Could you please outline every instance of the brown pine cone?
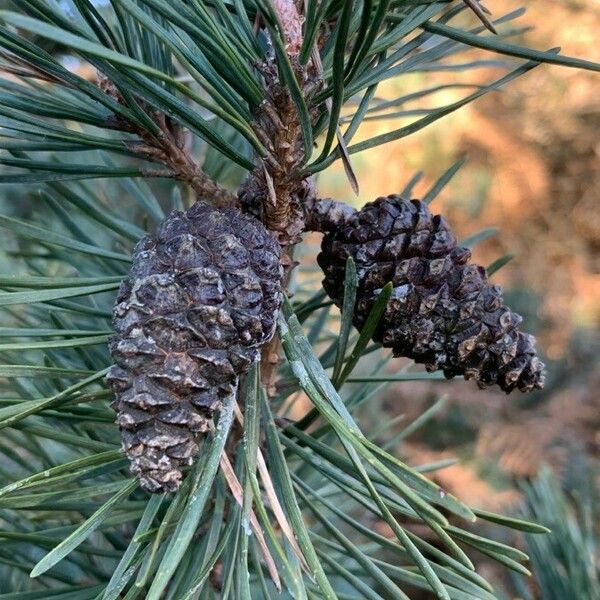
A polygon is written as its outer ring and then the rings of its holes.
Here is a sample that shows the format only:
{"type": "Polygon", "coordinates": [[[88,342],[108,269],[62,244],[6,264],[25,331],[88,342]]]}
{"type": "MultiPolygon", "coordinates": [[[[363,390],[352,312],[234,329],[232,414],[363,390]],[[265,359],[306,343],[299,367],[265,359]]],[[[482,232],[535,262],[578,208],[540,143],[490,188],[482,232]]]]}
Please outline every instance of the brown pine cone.
{"type": "Polygon", "coordinates": [[[359,284],[354,319],[355,327],[361,329],[381,289],[389,282],[393,283],[393,292],[373,339],[393,349],[394,355],[407,357],[425,365],[428,371],[442,369],[448,378],[459,375],[476,381],[481,388],[496,384],[507,393],[516,388],[525,392],[544,385],[543,365],[535,352],[533,336],[518,330],[522,319],[504,304],[500,288],[488,282],[484,267],[468,263],[472,255],[468,249],[457,246],[457,240],[441,215],[432,216],[426,204],[392,195],[380,198],[353,213],[341,212],[333,206],[323,206],[322,229],[326,231],[318,261],[325,274],[323,287],[338,306],[342,305],[346,259],[351,256],[356,263],[359,284]]]}
{"type": "Polygon", "coordinates": [[[175,491],[180,485],[183,467],[191,465],[198,450],[198,436],[207,430],[213,415],[236,391],[239,378],[258,357],[260,346],[271,339],[282,299],[281,284],[280,248],[274,238],[258,220],[233,208],[221,209],[199,202],[185,212],[174,211],[164,220],[155,237],[146,237],[135,247],[131,272],[121,286],[114,309],[113,322],[116,333],[109,346],[115,363],[107,378],[116,395],[113,406],[117,412],[124,449],[144,490],[158,493],[175,491]]]}

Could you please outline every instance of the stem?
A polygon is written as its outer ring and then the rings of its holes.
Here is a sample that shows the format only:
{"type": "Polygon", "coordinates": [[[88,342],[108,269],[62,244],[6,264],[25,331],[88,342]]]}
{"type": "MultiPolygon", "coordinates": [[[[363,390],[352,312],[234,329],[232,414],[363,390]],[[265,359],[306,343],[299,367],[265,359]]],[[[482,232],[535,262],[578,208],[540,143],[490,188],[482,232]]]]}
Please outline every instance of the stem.
{"type": "MultiPolygon", "coordinates": [[[[261,349],[261,380],[269,396],[274,396],[277,392],[275,381],[280,360],[280,354],[282,347],[279,335],[276,332],[271,341],[261,349]]],[[[291,244],[286,247],[284,256],[288,264],[285,268],[282,283],[283,290],[286,290],[290,282],[293,269],[295,265],[293,258],[295,248],[295,244],[291,244]]]]}
{"type": "MultiPolygon", "coordinates": [[[[302,123],[296,104],[288,86],[281,80],[274,51],[260,67],[263,75],[265,99],[255,112],[252,127],[267,150],[266,156],[256,156],[255,167],[240,190],[239,197],[243,207],[261,220],[267,228],[276,233],[283,251],[282,260],[284,270],[282,289],[287,290],[295,263],[293,258],[295,245],[301,240],[301,235],[305,228],[305,215],[307,204],[312,205],[315,199],[314,182],[304,169],[307,158],[304,146],[302,123]]],[[[312,61],[302,64],[299,55],[302,44],[302,25],[304,18],[299,12],[294,0],[274,0],[273,4],[284,44],[284,48],[303,96],[307,100],[320,86],[321,78],[312,61]]],[[[269,395],[276,394],[275,380],[280,359],[281,342],[277,333],[272,340],[261,349],[261,379],[269,395]]]]}
{"type": "MultiPolygon", "coordinates": [[[[119,117],[112,123],[115,128],[138,135],[139,140],[128,143],[129,148],[142,157],[157,162],[161,162],[169,169],[168,176],[186,183],[193,189],[199,198],[203,198],[218,206],[238,206],[239,202],[236,195],[222,186],[205,173],[186,147],[185,130],[178,124],[171,121],[168,116],[160,112],[147,113],[158,127],[160,133],[152,133],[138,126],[119,117]]],[[[105,75],[98,73],[98,87],[119,103],[124,103],[124,99],[112,82],[105,75]]]]}
{"type": "Polygon", "coordinates": [[[173,177],[188,183],[200,198],[204,198],[219,206],[236,205],[238,202],[236,195],[229,191],[207,175],[200,167],[185,147],[179,147],[177,143],[168,136],[165,136],[165,140],[162,145],[164,149],[165,162],[174,172],[173,177]]]}

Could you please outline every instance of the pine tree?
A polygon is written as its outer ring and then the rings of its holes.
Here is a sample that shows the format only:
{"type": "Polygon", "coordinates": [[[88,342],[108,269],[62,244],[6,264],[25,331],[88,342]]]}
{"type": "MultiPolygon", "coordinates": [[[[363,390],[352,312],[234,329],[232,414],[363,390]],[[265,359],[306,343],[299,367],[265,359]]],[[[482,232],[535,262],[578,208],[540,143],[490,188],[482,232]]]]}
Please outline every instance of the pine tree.
{"type": "MultiPolygon", "coordinates": [[[[477,534],[476,518],[509,528],[542,534],[539,525],[470,508],[423,475],[441,465],[408,465],[375,442],[391,432],[361,429],[359,414],[385,382],[440,377],[415,371],[389,375],[386,354],[380,353],[371,375],[352,381],[356,365],[367,365],[379,347],[369,343],[384,314],[393,286],[384,284],[352,333],[360,278],[352,256],[343,267],[339,333],[332,337],[327,327],[330,305],[323,290],[298,285],[295,276],[303,234],[331,204],[320,200],[314,177],[338,160],[343,161],[350,189],[359,190],[352,166],[353,155],[416,132],[543,63],[594,70],[600,67],[584,60],[518,46],[506,40],[521,30],[510,25],[520,10],[493,21],[479,1],[184,0],[14,0],[0,11],[0,154],[5,254],[0,296],[3,317],[0,376],[6,382],[0,405],[0,598],[130,599],[291,598],[407,598],[417,588],[444,599],[495,598],[491,585],[474,569],[469,553],[474,549],[524,574],[523,552],[477,534]],[[383,119],[407,98],[383,102],[375,95],[380,82],[440,64],[469,69],[454,58],[472,47],[517,59],[509,71],[450,105],[430,109],[408,125],[352,143],[366,116],[383,119]],[[285,418],[302,397],[312,405],[299,421],[285,418]],[[386,538],[370,525],[381,521],[392,534],[386,538]]],[[[429,203],[459,168],[452,165],[424,198],[429,203]]],[[[436,93],[432,88],[413,91],[420,98],[436,93]]]]}

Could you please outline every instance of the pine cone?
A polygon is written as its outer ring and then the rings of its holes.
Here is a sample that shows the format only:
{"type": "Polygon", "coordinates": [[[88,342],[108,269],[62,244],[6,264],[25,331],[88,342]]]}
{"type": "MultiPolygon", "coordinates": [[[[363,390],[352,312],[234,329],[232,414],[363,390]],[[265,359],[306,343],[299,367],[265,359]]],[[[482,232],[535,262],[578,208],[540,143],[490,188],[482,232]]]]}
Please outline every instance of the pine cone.
{"type": "Polygon", "coordinates": [[[183,466],[189,466],[198,450],[198,435],[207,431],[212,416],[236,391],[238,379],[258,357],[259,347],[272,337],[282,298],[281,285],[280,249],[274,238],[257,219],[231,208],[221,210],[203,203],[197,203],[186,212],[175,211],[164,220],[155,237],[145,237],[135,248],[131,272],[121,286],[114,309],[113,322],[116,333],[109,346],[115,364],[107,378],[117,397],[113,405],[117,413],[124,449],[131,462],[131,470],[139,475],[141,486],[149,492],[173,492],[180,486],[183,466]]]}
{"type": "Polygon", "coordinates": [[[392,195],[367,204],[361,211],[334,217],[338,227],[332,227],[331,207],[323,207],[325,235],[318,261],[325,274],[323,287],[338,306],[342,305],[346,259],[351,256],[356,263],[359,284],[354,319],[355,326],[361,329],[379,293],[385,284],[391,281],[395,287],[373,339],[393,349],[394,355],[412,358],[418,363],[424,363],[428,371],[442,369],[448,378],[458,375],[475,380],[481,388],[496,384],[507,393],[516,388],[524,392],[544,386],[543,364],[536,355],[533,336],[519,331],[520,318],[503,303],[500,287],[489,283],[483,267],[469,263],[471,252],[459,246],[445,219],[441,215],[432,216],[426,204],[392,195]]]}

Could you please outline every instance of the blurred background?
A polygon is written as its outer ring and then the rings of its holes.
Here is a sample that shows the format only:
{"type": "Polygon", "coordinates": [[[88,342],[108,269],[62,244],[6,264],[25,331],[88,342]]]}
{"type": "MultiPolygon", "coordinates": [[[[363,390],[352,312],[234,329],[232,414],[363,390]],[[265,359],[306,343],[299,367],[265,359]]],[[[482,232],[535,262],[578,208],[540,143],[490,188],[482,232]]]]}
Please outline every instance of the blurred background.
{"type": "MultiPolygon", "coordinates": [[[[435,473],[438,483],[475,506],[495,511],[510,511],[523,500],[523,482],[535,480],[545,464],[566,491],[567,502],[593,485],[589,478],[597,478],[600,439],[600,88],[598,74],[542,65],[502,90],[487,96],[409,137],[352,158],[361,189],[355,197],[339,164],[319,177],[320,194],[360,205],[379,196],[400,192],[419,170],[423,172],[411,195],[419,198],[452,163],[464,156],[467,162],[431,206],[433,211],[444,213],[461,239],[493,226],[499,231],[475,247],[475,260],[486,266],[507,253],[515,257],[491,279],[504,287],[506,301],[524,317],[524,329],[535,333],[548,373],[546,389],[527,396],[507,395],[493,390],[480,391],[471,384],[456,380],[450,383],[413,382],[389,387],[381,399],[380,413],[370,412],[378,419],[404,414],[408,423],[445,395],[446,401],[428,423],[402,443],[401,452],[416,463],[458,455],[460,463],[435,473]]],[[[560,46],[565,54],[600,60],[596,35],[600,27],[600,3],[593,0],[552,0],[530,3],[522,22],[534,27],[520,37],[519,42],[542,49],[560,46]]],[[[447,73],[427,72],[397,79],[377,91],[379,97],[394,97],[448,80],[447,73]]],[[[575,596],[572,588],[548,590],[518,588],[504,582],[507,597],[568,598],[600,598],[600,584],[588,595],[575,596]]],[[[395,108],[404,111],[449,104],[464,95],[464,89],[450,90],[395,108]]],[[[495,70],[489,66],[456,74],[457,81],[470,84],[488,81],[495,70]]],[[[390,130],[390,121],[374,121],[364,127],[364,137],[390,130]]],[[[488,7],[506,12],[519,7],[519,1],[488,2],[488,7]]],[[[600,540],[592,525],[591,542],[595,547],[600,540]]],[[[393,125],[400,128],[406,118],[400,118],[393,125]]],[[[478,60],[473,52],[465,60],[478,60]]],[[[592,513],[598,525],[600,514],[592,513]]],[[[595,578],[600,569],[596,561],[595,578]]]]}

